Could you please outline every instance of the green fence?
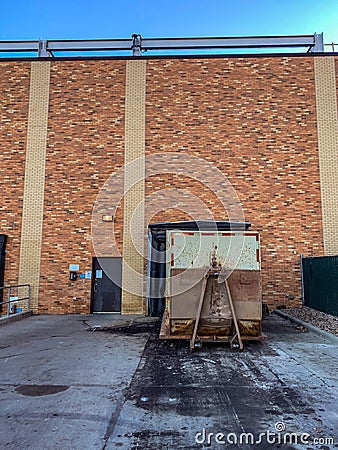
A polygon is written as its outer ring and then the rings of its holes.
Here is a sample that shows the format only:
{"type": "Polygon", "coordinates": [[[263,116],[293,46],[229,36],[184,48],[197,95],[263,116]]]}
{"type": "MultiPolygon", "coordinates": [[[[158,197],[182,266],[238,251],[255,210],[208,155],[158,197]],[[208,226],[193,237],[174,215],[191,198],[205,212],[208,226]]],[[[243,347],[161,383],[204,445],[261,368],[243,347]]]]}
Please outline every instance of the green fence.
{"type": "Polygon", "coordinates": [[[338,316],[338,255],[336,256],[310,257],[302,258],[303,290],[304,305],[330,314],[338,316]]]}

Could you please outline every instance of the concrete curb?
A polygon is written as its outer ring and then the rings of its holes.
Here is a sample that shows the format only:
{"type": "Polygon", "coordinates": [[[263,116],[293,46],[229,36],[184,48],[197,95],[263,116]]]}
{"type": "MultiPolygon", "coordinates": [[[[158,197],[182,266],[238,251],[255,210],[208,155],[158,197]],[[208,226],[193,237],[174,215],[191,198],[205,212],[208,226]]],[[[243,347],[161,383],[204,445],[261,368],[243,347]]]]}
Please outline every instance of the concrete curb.
{"type": "Polygon", "coordinates": [[[338,345],[338,337],[337,337],[331,333],[321,329],[301,320],[290,315],[280,310],[275,310],[272,312],[279,316],[296,324],[303,326],[312,332],[330,341],[336,345],[338,345]]]}
{"type": "Polygon", "coordinates": [[[18,321],[28,317],[32,315],[32,311],[26,311],[26,312],[14,314],[7,317],[0,318],[0,327],[9,323],[18,321]]]}

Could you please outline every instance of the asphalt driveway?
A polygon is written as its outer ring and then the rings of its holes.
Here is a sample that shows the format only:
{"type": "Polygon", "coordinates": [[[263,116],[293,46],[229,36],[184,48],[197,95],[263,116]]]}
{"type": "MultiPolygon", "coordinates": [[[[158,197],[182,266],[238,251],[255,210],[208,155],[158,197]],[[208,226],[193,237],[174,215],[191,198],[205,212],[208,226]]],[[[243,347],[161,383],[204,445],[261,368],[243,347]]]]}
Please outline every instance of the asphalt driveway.
{"type": "Polygon", "coordinates": [[[167,449],[238,448],[325,449],[338,448],[337,361],[337,345],[273,315],[264,322],[264,331],[268,336],[267,341],[247,343],[243,352],[231,351],[228,345],[205,344],[200,351],[191,353],[187,341],[162,341],[158,339],[159,323],[152,319],[115,316],[36,316],[0,327],[0,449],[61,449],[167,449]],[[88,331],[89,326],[115,324],[114,331],[88,331]]]}

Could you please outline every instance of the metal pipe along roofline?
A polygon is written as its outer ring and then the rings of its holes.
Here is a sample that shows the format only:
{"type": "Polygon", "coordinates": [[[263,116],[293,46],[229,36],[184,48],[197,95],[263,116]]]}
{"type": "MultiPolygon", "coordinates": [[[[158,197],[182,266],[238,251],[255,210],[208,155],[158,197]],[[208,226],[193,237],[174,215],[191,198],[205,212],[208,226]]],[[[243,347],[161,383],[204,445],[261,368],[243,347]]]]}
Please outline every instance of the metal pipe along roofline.
{"type": "Polygon", "coordinates": [[[55,52],[72,52],[81,54],[102,51],[131,51],[133,56],[141,56],[142,52],[148,51],[187,50],[239,49],[252,48],[262,49],[267,48],[290,48],[301,47],[306,48],[308,52],[324,52],[323,32],[319,34],[315,33],[311,35],[269,36],[233,37],[203,37],[181,38],[142,38],[140,34],[133,34],[131,39],[104,39],[82,40],[52,40],[0,41],[0,52],[7,53],[19,53],[36,52],[37,57],[53,57],[55,52]]]}

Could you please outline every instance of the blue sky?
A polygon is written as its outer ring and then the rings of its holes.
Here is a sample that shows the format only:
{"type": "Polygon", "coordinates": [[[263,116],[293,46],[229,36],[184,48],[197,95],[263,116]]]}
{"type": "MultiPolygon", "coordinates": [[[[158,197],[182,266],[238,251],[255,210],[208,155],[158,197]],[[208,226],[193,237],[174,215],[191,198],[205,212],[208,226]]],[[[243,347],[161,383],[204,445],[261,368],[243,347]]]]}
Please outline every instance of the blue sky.
{"type": "Polygon", "coordinates": [[[172,0],[168,1],[142,0],[58,0],[54,1],[26,0],[7,1],[3,0],[1,6],[0,40],[57,39],[129,38],[132,33],[139,33],[144,37],[225,36],[276,35],[324,33],[325,43],[338,42],[338,0],[202,0],[172,0]]]}

